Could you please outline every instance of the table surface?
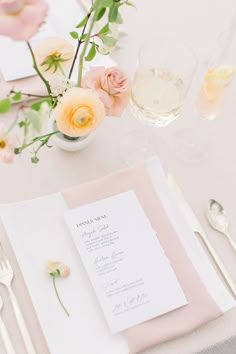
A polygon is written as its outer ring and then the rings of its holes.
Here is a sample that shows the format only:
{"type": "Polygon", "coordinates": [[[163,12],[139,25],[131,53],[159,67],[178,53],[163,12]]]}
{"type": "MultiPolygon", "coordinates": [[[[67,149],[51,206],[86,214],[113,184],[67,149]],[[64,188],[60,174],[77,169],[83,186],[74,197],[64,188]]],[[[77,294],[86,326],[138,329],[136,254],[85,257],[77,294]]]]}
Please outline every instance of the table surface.
{"type": "MultiPolygon", "coordinates": [[[[173,174],[184,192],[186,198],[192,206],[208,235],[229,269],[235,269],[236,263],[235,255],[226,240],[218,234],[210,229],[206,222],[205,215],[207,200],[212,197],[221,201],[227,210],[231,221],[230,226],[232,237],[236,240],[236,209],[234,203],[234,198],[236,175],[236,165],[233,161],[236,144],[235,133],[236,106],[235,101],[236,80],[234,80],[218,118],[212,122],[200,119],[196,114],[194,109],[195,93],[194,84],[180,118],[166,128],[145,130],[142,124],[127,111],[122,118],[107,118],[97,133],[95,141],[85,150],[78,153],[70,153],[62,151],[55,147],[42,151],[40,164],[34,165],[30,163],[30,154],[23,155],[11,165],[0,165],[0,202],[5,203],[29,199],[62,190],[67,187],[97,178],[124,167],[124,162],[120,147],[120,142],[126,134],[135,130],[139,130],[154,136],[156,150],[162,161],[165,169],[173,174]],[[196,163],[185,163],[176,155],[174,141],[179,134],[187,135],[207,152],[208,157],[196,163]]],[[[126,8],[124,28],[128,35],[122,37],[119,48],[113,55],[117,63],[133,75],[135,68],[139,46],[142,41],[153,34],[168,35],[174,35],[190,43],[198,56],[200,63],[205,61],[217,44],[218,37],[227,27],[235,8],[235,0],[200,0],[196,1],[180,0],[176,1],[172,0],[159,1],[155,0],[134,0],[138,9],[126,8]]],[[[146,354],[188,354],[195,353],[215,343],[236,335],[236,310],[232,310],[217,320],[190,334],[147,351],[146,354]]],[[[7,115],[1,118],[6,121],[11,118],[7,115]]],[[[195,86],[199,80],[196,75],[195,86]]],[[[232,272],[236,282],[236,274],[232,272]]]]}

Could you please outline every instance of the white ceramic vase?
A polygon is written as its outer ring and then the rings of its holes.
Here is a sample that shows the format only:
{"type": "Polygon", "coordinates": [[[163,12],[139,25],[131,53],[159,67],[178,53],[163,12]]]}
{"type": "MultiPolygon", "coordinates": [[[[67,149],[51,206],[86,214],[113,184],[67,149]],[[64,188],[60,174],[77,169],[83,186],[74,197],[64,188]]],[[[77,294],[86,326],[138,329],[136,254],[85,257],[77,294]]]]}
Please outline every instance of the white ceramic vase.
{"type": "MultiPolygon", "coordinates": [[[[79,151],[84,149],[93,141],[95,134],[94,132],[93,132],[89,134],[89,135],[81,137],[73,138],[68,137],[61,133],[56,134],[51,137],[51,142],[52,140],[53,145],[57,145],[60,148],[65,151],[79,151]]],[[[52,114],[49,120],[48,127],[49,133],[57,130],[57,127],[56,122],[52,114]]]]}

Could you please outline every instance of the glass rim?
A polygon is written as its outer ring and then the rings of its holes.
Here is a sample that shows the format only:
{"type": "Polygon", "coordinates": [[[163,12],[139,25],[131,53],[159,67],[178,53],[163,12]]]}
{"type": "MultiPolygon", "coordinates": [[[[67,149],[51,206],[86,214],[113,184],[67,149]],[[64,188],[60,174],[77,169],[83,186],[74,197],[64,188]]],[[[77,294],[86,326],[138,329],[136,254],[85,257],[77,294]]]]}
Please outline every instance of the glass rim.
{"type": "Polygon", "coordinates": [[[194,63],[192,72],[195,72],[198,66],[198,58],[196,54],[196,53],[192,47],[187,41],[179,39],[178,37],[165,35],[154,35],[150,37],[142,42],[139,48],[138,55],[138,60],[139,64],[141,64],[140,60],[141,56],[141,53],[145,46],[146,45],[149,43],[153,45],[153,41],[157,41],[157,45],[159,39],[159,42],[164,41],[164,40],[169,42],[170,43],[179,44],[183,47],[188,50],[188,51],[191,55],[194,63]]]}

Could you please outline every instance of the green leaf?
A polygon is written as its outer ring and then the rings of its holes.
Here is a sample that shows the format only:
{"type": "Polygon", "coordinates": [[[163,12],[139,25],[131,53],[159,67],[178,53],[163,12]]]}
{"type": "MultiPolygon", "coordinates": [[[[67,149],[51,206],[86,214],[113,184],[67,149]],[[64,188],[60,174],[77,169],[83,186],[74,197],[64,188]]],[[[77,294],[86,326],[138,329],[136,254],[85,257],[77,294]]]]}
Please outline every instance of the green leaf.
{"type": "Polygon", "coordinates": [[[120,14],[119,12],[116,20],[115,23],[118,24],[123,24],[123,20],[120,14]]]}
{"type": "Polygon", "coordinates": [[[78,39],[79,36],[77,32],[73,31],[71,32],[70,33],[71,37],[74,39],[78,39]]]}
{"type": "Polygon", "coordinates": [[[25,121],[20,121],[18,124],[20,128],[22,128],[26,126],[26,125],[25,121]]]}
{"type": "Polygon", "coordinates": [[[96,46],[94,42],[91,46],[89,51],[86,57],[85,58],[86,61],[92,61],[94,58],[96,54],[96,46]]]}
{"type": "Polygon", "coordinates": [[[11,98],[13,99],[11,100],[18,101],[20,100],[22,96],[21,92],[16,92],[11,98]]]}
{"type": "Polygon", "coordinates": [[[30,110],[26,112],[25,115],[26,118],[29,119],[30,123],[31,123],[33,128],[36,132],[40,133],[41,129],[41,117],[40,113],[34,110],[30,110]]]}
{"type": "Polygon", "coordinates": [[[88,17],[89,16],[85,16],[81,22],[76,26],[76,28],[80,28],[85,27],[83,26],[87,23],[88,17]]]}
{"type": "Polygon", "coordinates": [[[39,162],[39,158],[35,155],[36,156],[31,157],[31,162],[35,164],[39,162]]]}
{"type": "Polygon", "coordinates": [[[106,8],[105,7],[100,9],[96,18],[96,21],[99,21],[104,15],[106,11],[106,8]]]}
{"type": "Polygon", "coordinates": [[[110,47],[110,48],[115,46],[117,42],[118,41],[114,38],[109,36],[105,36],[103,37],[102,38],[103,42],[106,46],[110,47]]]}
{"type": "Polygon", "coordinates": [[[34,111],[39,111],[41,107],[42,104],[46,102],[50,105],[48,106],[51,106],[51,100],[48,96],[48,98],[43,99],[34,103],[31,105],[31,109],[36,110],[34,111]]]}
{"type": "Polygon", "coordinates": [[[109,20],[111,23],[115,23],[117,19],[118,15],[118,8],[117,4],[115,4],[111,7],[110,8],[109,13],[109,17],[108,15],[109,20]]]}
{"type": "Polygon", "coordinates": [[[11,103],[9,99],[7,98],[6,98],[0,101],[0,113],[7,113],[11,108],[11,103]]]}
{"type": "Polygon", "coordinates": [[[103,46],[99,46],[97,49],[98,53],[100,53],[102,55],[109,55],[111,52],[111,48],[110,48],[106,46],[102,45],[103,46]]]}
{"type": "Polygon", "coordinates": [[[113,4],[114,3],[113,0],[101,0],[100,3],[100,7],[111,7],[113,4]]]}
{"type": "Polygon", "coordinates": [[[88,34],[86,33],[87,34],[83,34],[80,38],[81,41],[85,41],[88,34]]]}
{"type": "Polygon", "coordinates": [[[102,28],[99,32],[100,35],[104,35],[108,34],[110,30],[109,27],[109,23],[108,23],[103,27],[102,28]]]}
{"type": "Polygon", "coordinates": [[[21,153],[21,149],[19,148],[15,148],[14,151],[15,154],[20,154],[21,153]]]}

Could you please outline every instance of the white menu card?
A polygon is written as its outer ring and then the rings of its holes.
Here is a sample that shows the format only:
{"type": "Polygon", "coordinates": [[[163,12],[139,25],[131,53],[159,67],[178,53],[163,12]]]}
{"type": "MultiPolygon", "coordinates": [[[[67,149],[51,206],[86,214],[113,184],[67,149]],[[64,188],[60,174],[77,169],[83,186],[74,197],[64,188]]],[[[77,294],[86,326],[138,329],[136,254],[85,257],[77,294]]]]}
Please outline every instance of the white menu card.
{"type": "Polygon", "coordinates": [[[116,333],[143,322],[188,304],[168,259],[165,254],[151,225],[133,191],[129,191],[66,212],[65,217],[73,239],[87,272],[111,332],[116,333]]]}

